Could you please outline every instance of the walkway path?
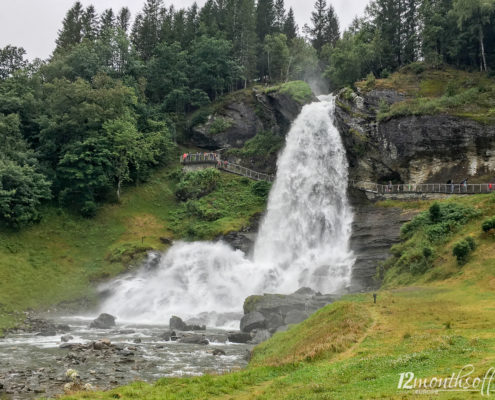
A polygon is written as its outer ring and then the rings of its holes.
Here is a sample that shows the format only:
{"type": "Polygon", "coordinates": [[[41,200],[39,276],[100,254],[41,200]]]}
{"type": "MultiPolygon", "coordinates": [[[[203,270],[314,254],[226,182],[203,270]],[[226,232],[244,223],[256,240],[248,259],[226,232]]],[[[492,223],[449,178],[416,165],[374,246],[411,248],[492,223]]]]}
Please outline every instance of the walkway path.
{"type": "Polygon", "coordinates": [[[399,184],[385,185],[368,182],[361,182],[351,181],[350,186],[363,191],[379,194],[418,193],[431,193],[454,194],[471,194],[490,193],[495,192],[495,183],[467,184],[426,183],[422,184],[399,184]]]}
{"type": "Polygon", "coordinates": [[[267,174],[255,171],[237,164],[231,163],[225,160],[221,160],[220,156],[216,153],[192,153],[190,154],[184,154],[181,158],[180,162],[184,165],[204,165],[205,168],[214,167],[235,174],[247,177],[251,179],[259,181],[262,180],[270,182],[274,182],[275,176],[273,175],[267,174]]]}

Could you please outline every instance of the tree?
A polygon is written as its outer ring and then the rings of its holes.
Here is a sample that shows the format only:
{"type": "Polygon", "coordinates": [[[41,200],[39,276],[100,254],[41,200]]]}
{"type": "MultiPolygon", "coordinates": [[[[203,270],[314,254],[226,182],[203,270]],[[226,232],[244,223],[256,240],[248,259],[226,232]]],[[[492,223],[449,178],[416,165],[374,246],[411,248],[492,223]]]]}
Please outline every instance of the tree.
{"type": "Polygon", "coordinates": [[[325,0],[316,0],[314,6],[315,10],[311,13],[311,20],[312,26],[305,25],[304,28],[305,33],[309,36],[314,48],[316,49],[318,54],[320,54],[322,48],[326,42],[325,36],[327,23],[327,12],[326,10],[327,4],[325,0]]]}
{"type": "Polygon", "coordinates": [[[62,28],[59,32],[58,38],[56,40],[57,47],[56,45],[55,53],[62,53],[68,51],[75,45],[80,43],[83,37],[83,17],[84,11],[82,5],[78,0],[70,10],[67,13],[64,19],[62,28]]]}
{"type": "Polygon", "coordinates": [[[277,0],[275,1],[274,10],[274,28],[276,32],[283,33],[286,17],[286,12],[285,7],[284,0],[277,0]]]}
{"type": "Polygon", "coordinates": [[[272,33],[274,29],[275,17],[275,12],[274,7],[273,0],[258,0],[256,10],[256,31],[260,42],[264,41],[265,36],[272,33]]]}
{"type": "Polygon", "coordinates": [[[24,59],[26,52],[22,47],[17,47],[9,45],[0,50],[0,80],[5,79],[13,75],[14,72],[26,67],[27,63],[24,59]]]}
{"type": "Polygon", "coordinates": [[[115,17],[114,13],[112,9],[106,9],[102,14],[100,18],[100,24],[99,37],[102,38],[107,38],[112,35],[115,25],[115,17]]]}
{"type": "Polygon", "coordinates": [[[82,32],[82,37],[91,41],[95,40],[98,32],[98,23],[96,11],[94,5],[89,5],[84,12],[81,17],[82,32]]]}
{"type": "Polygon", "coordinates": [[[121,9],[117,15],[116,20],[116,26],[124,32],[127,33],[128,31],[131,17],[131,13],[129,9],[130,8],[125,7],[121,8],[121,9]]]}
{"type": "Polygon", "coordinates": [[[136,49],[143,60],[147,61],[152,57],[154,49],[159,42],[160,36],[162,9],[162,0],[147,0],[144,6],[142,13],[138,15],[133,26],[132,41],[136,49]]]}
{"type": "Polygon", "coordinates": [[[295,21],[295,18],[294,13],[292,7],[289,10],[287,17],[284,24],[283,32],[286,36],[289,41],[290,41],[297,37],[298,31],[298,27],[295,21]]]}
{"type": "Polygon", "coordinates": [[[50,188],[51,184],[39,170],[38,162],[34,154],[28,147],[21,134],[19,116],[15,114],[6,115],[0,114],[0,140],[2,144],[2,152],[0,152],[0,220],[15,228],[19,228],[30,223],[40,221],[39,207],[42,201],[51,198],[50,188]]]}
{"type": "Polygon", "coordinates": [[[479,42],[480,54],[480,69],[486,71],[487,69],[486,54],[484,40],[484,26],[490,23],[490,17],[495,7],[495,4],[493,0],[454,0],[452,12],[457,18],[458,25],[461,30],[467,26],[473,33],[479,42]]]}
{"type": "Polygon", "coordinates": [[[325,44],[330,44],[333,48],[340,37],[340,31],[338,18],[332,5],[328,7],[326,18],[324,32],[324,40],[325,44]]]}
{"type": "Polygon", "coordinates": [[[267,55],[268,65],[268,73],[271,81],[282,81],[286,79],[287,75],[289,60],[289,49],[287,45],[287,37],[283,34],[276,34],[272,35],[266,35],[265,40],[264,49],[267,55]]]}

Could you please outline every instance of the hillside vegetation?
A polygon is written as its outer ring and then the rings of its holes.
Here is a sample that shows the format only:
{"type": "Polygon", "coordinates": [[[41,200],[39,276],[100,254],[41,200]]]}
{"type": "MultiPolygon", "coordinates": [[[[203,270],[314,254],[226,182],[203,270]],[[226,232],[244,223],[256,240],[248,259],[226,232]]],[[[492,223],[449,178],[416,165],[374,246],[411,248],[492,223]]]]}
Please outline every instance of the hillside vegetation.
{"type": "MultiPolygon", "coordinates": [[[[389,201],[381,203],[378,207],[402,207],[407,210],[416,209],[421,213],[403,229],[404,241],[394,249],[394,256],[383,269],[385,284],[374,305],[371,294],[350,295],[320,310],[300,324],[292,326],[287,332],[275,334],[271,339],[255,348],[249,368],[221,376],[209,375],[190,378],[164,378],[153,384],[139,382],[104,393],[88,393],[69,395],[65,399],[154,399],[331,399],[346,400],[382,398],[393,399],[418,399],[413,390],[398,390],[399,374],[410,371],[418,378],[449,377],[469,363],[476,369],[472,376],[482,378],[495,362],[495,307],[495,262],[493,230],[483,231],[482,224],[493,216],[495,211],[495,195],[477,195],[455,198],[439,202],[439,208],[428,201],[406,202],[389,201]],[[423,250],[428,231],[437,231],[442,222],[453,229],[444,232],[441,239],[429,242],[431,262],[423,272],[407,270],[400,262],[399,247],[403,256],[423,250]],[[476,248],[464,262],[460,264],[452,252],[454,244],[470,235],[476,243],[476,248]],[[453,218],[453,214],[469,215],[469,218],[453,218]]],[[[454,399],[477,397],[480,393],[439,392],[433,395],[437,399],[454,399]]]]}
{"type": "Polygon", "coordinates": [[[406,99],[389,106],[385,103],[381,104],[377,117],[379,121],[397,117],[411,115],[423,115],[446,114],[471,119],[486,124],[495,122],[495,80],[483,73],[462,71],[448,67],[432,68],[423,63],[413,63],[383,79],[375,79],[371,75],[368,79],[355,83],[363,91],[391,89],[405,95],[406,99]]]}
{"type": "Polygon", "coordinates": [[[75,307],[82,301],[91,305],[95,300],[94,286],[97,282],[122,272],[136,264],[143,258],[148,250],[165,248],[170,240],[183,238],[190,239],[211,239],[221,234],[240,229],[248,224],[251,217],[265,209],[266,191],[260,193],[257,189],[261,185],[247,179],[216,171],[218,175],[209,194],[184,202],[177,199],[175,192],[179,183],[190,179],[190,174],[182,175],[177,169],[162,169],[155,173],[147,183],[134,187],[125,188],[120,204],[106,204],[100,209],[95,217],[91,219],[48,205],[41,209],[42,219],[40,223],[19,231],[6,228],[0,229],[0,329],[9,327],[23,317],[22,311],[29,309],[44,309],[65,301],[67,306],[76,301],[75,307]]]}

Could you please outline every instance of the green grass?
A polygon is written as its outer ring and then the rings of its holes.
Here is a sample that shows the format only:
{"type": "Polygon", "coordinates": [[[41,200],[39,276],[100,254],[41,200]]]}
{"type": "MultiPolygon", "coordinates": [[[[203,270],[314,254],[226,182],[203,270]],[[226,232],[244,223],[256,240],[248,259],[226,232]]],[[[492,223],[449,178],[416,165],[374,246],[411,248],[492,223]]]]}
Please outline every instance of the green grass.
{"type": "MultiPolygon", "coordinates": [[[[491,78],[485,73],[460,71],[449,67],[444,67],[437,69],[432,69],[421,63],[416,63],[414,67],[408,66],[394,73],[388,78],[376,80],[373,88],[380,89],[394,89],[406,95],[406,100],[394,104],[389,108],[380,109],[376,117],[380,121],[402,116],[447,114],[464,118],[468,118],[484,124],[490,124],[495,123],[495,79],[491,78]]],[[[356,86],[364,90],[368,90],[366,81],[356,83],[356,86]]]]}
{"type": "Polygon", "coordinates": [[[102,206],[95,218],[88,219],[48,205],[43,210],[43,219],[41,223],[17,232],[6,229],[0,230],[0,330],[10,327],[21,320],[25,309],[43,309],[62,302],[69,302],[83,298],[90,302],[95,300],[94,283],[123,272],[142,258],[148,250],[165,248],[161,238],[170,239],[176,238],[207,239],[245,226],[251,217],[264,209],[266,199],[250,193],[253,182],[227,173],[222,173],[218,188],[197,203],[219,214],[220,218],[208,221],[186,212],[184,204],[177,201],[174,194],[176,182],[170,174],[171,169],[164,169],[155,173],[150,181],[137,187],[125,188],[121,204],[109,204],[102,206]]]}
{"type": "MultiPolygon", "coordinates": [[[[493,252],[495,239],[490,232],[482,233],[481,224],[488,216],[495,214],[495,197],[491,195],[478,195],[441,201],[443,205],[455,203],[478,210],[479,215],[467,220],[435,247],[436,256],[431,270],[422,275],[413,275],[406,271],[399,272],[392,268],[387,271],[386,287],[379,291],[376,305],[370,293],[345,296],[342,300],[320,310],[300,324],[292,326],[287,332],[276,334],[268,341],[256,347],[250,365],[244,370],[222,375],[208,375],[191,378],[162,378],[154,384],[136,383],[106,392],[72,394],[65,399],[163,399],[274,400],[285,399],[289,400],[422,399],[451,399],[480,398],[480,393],[444,392],[427,395],[416,395],[413,391],[397,390],[400,373],[411,371],[419,378],[449,377],[469,363],[475,367],[475,376],[482,377],[495,363],[495,256],[493,252]],[[467,235],[474,236],[478,246],[465,265],[459,267],[452,253],[452,244],[467,235]],[[444,276],[441,271],[450,273],[444,276]]],[[[387,201],[377,205],[422,211],[427,210],[433,202],[410,202],[387,201]]]]}

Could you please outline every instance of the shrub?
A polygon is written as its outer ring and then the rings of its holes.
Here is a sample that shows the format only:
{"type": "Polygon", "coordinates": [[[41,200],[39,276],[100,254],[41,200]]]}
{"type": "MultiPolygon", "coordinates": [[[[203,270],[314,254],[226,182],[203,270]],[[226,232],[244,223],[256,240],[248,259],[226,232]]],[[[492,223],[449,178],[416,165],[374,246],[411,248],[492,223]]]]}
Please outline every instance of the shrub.
{"type": "Polygon", "coordinates": [[[493,217],[486,220],[482,223],[482,229],[484,232],[488,232],[493,229],[495,229],[495,217],[493,217]]]}
{"type": "Polygon", "coordinates": [[[183,175],[183,176],[176,188],[176,196],[179,200],[184,201],[190,199],[197,199],[211,192],[215,189],[220,177],[220,172],[213,168],[207,168],[207,169],[189,172],[183,175]]]}
{"type": "Polygon", "coordinates": [[[214,119],[214,120],[210,125],[208,129],[208,133],[212,135],[213,135],[224,132],[225,131],[232,126],[232,122],[229,120],[222,117],[218,117],[214,119]]]}
{"type": "Polygon", "coordinates": [[[473,250],[472,245],[469,240],[468,241],[467,238],[459,241],[454,245],[453,250],[453,254],[457,259],[458,265],[462,265],[466,263],[469,255],[473,250]]]}
{"type": "Polygon", "coordinates": [[[365,87],[367,90],[371,90],[375,87],[376,83],[376,79],[374,74],[372,73],[374,72],[371,72],[367,75],[365,83],[365,87]]]}
{"type": "Polygon", "coordinates": [[[95,202],[91,201],[85,201],[83,205],[80,210],[81,215],[87,218],[93,218],[96,214],[97,210],[97,206],[95,202]]]}
{"type": "Polygon", "coordinates": [[[266,181],[257,181],[257,182],[253,184],[252,189],[253,194],[260,197],[265,198],[267,197],[271,188],[271,183],[270,183],[266,181]]]}
{"type": "Polygon", "coordinates": [[[430,220],[435,223],[440,221],[441,217],[441,209],[439,204],[438,203],[434,203],[429,209],[429,212],[430,220]]]}
{"type": "Polygon", "coordinates": [[[423,246],[423,251],[422,251],[424,259],[429,259],[431,258],[433,254],[433,250],[429,247],[425,246],[424,248],[423,246]]]}
{"type": "Polygon", "coordinates": [[[476,243],[473,237],[469,236],[465,238],[466,242],[468,243],[471,250],[472,251],[474,251],[476,247],[476,243]]]}

